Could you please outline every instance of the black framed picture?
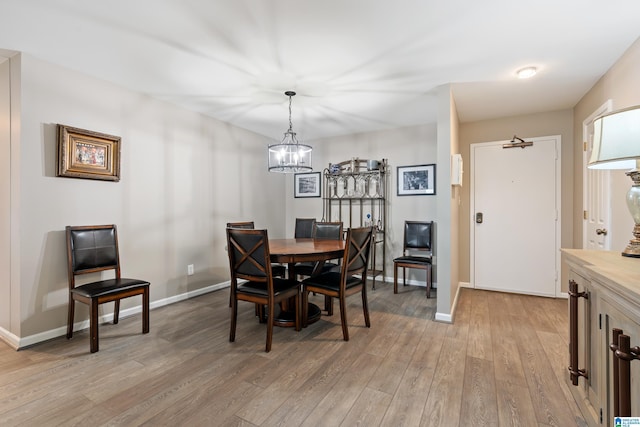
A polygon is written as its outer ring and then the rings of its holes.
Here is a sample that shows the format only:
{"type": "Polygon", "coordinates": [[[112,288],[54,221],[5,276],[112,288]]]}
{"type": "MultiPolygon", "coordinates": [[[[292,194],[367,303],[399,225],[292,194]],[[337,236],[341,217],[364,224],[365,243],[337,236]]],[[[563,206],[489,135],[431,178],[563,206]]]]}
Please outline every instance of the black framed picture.
{"type": "Polygon", "coordinates": [[[428,165],[402,166],[397,167],[397,196],[424,195],[436,195],[436,177],[435,172],[436,164],[426,164],[428,165]]]}
{"type": "Polygon", "coordinates": [[[311,173],[296,173],[294,176],[294,194],[295,198],[300,198],[321,197],[321,172],[313,172],[311,173]]]}

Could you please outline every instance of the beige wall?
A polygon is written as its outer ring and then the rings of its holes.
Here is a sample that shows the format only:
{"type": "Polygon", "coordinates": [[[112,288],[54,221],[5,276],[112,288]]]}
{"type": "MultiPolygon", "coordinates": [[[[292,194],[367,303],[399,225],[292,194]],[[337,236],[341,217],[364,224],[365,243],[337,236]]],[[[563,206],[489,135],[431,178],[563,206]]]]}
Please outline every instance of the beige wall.
{"type": "MultiPolygon", "coordinates": [[[[402,253],[404,220],[435,220],[437,212],[437,205],[435,196],[397,196],[396,184],[398,166],[414,165],[436,163],[437,150],[436,141],[436,128],[434,124],[358,134],[308,141],[314,148],[314,170],[321,171],[331,163],[336,163],[356,157],[363,159],[380,159],[384,158],[388,160],[387,223],[386,241],[387,245],[386,268],[386,280],[393,281],[393,258],[402,253]]],[[[290,197],[287,203],[288,221],[286,228],[292,236],[295,217],[314,217],[320,219],[322,215],[322,199],[293,199],[293,176],[287,180],[287,193],[290,197]]],[[[426,278],[423,270],[407,270],[408,283],[424,284],[426,278]]],[[[323,186],[322,193],[327,190],[323,186]]]]}
{"type": "MultiPolygon", "coordinates": [[[[470,223],[471,219],[470,204],[470,144],[474,143],[510,140],[514,134],[524,139],[542,136],[560,135],[562,140],[561,167],[562,172],[561,181],[562,202],[561,207],[561,247],[571,247],[573,242],[573,183],[574,179],[573,164],[573,116],[571,110],[557,111],[460,124],[460,148],[465,166],[461,196],[459,223],[460,237],[460,281],[470,283],[470,223]]],[[[529,223],[522,226],[531,226],[529,223]]]]}
{"type": "MultiPolygon", "coordinates": [[[[574,166],[575,172],[574,209],[573,215],[574,221],[574,234],[573,247],[581,248],[583,240],[583,222],[582,218],[583,204],[583,182],[582,129],[584,120],[608,100],[612,99],[613,109],[616,110],[640,104],[640,39],[638,39],[627,51],[576,105],[574,109],[574,166]]],[[[632,237],[633,221],[626,207],[626,194],[631,184],[630,179],[621,171],[611,171],[611,224],[610,233],[612,250],[621,251],[632,237]]]]}
{"type": "MultiPolygon", "coordinates": [[[[11,203],[18,219],[10,225],[17,238],[11,262],[15,268],[11,288],[19,293],[19,299],[12,295],[12,312],[19,317],[19,325],[12,324],[7,332],[21,338],[27,343],[63,334],[66,322],[67,290],[64,232],[65,225],[115,223],[119,226],[123,275],[141,277],[151,281],[151,304],[158,304],[228,280],[228,261],[225,250],[225,222],[232,220],[252,219],[275,235],[285,235],[285,176],[267,173],[265,150],[269,141],[263,137],[66,69],[61,68],[26,55],[20,55],[21,67],[16,71],[22,84],[11,96],[19,99],[17,111],[12,117],[12,128],[21,129],[11,140],[20,149],[14,150],[11,168],[19,195],[11,203]],[[57,123],[122,136],[121,179],[119,183],[55,177],[57,123]],[[195,276],[186,276],[187,264],[195,264],[195,276]]],[[[80,304],[77,314],[78,321],[87,318],[86,308],[80,304]]],[[[141,304],[133,299],[123,303],[123,310],[141,304]]],[[[101,308],[102,313],[111,312],[112,308],[109,303],[101,308]]],[[[0,301],[9,298],[3,286],[0,301]]]]}

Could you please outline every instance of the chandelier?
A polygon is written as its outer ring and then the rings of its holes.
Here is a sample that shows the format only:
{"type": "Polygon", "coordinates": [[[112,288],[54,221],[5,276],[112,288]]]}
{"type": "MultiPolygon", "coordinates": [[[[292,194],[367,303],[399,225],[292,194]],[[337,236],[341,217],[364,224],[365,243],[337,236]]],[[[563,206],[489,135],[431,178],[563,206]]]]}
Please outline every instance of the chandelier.
{"type": "Polygon", "coordinates": [[[292,91],[286,91],[285,95],[289,97],[289,129],[284,133],[284,137],[280,143],[269,145],[268,150],[268,167],[270,172],[288,173],[305,172],[312,171],[312,147],[298,142],[296,137],[296,133],[292,131],[291,108],[291,98],[297,94],[292,91]]]}

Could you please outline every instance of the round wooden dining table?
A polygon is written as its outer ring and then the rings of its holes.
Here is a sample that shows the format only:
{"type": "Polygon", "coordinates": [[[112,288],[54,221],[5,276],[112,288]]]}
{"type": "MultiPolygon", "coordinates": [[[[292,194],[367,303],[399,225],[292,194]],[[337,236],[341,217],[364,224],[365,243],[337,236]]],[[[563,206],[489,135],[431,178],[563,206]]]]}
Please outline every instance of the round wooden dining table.
{"type": "MultiPolygon", "coordinates": [[[[328,260],[342,258],[344,254],[345,244],[344,240],[312,239],[308,238],[304,239],[292,239],[269,239],[269,244],[270,258],[272,262],[283,263],[288,264],[288,274],[289,278],[295,278],[295,264],[299,262],[320,262],[321,264],[328,260]]],[[[294,319],[295,314],[286,309],[282,309],[279,314],[275,316],[275,320],[274,324],[281,326],[294,326],[294,319]]],[[[308,312],[308,322],[309,324],[319,320],[321,313],[320,308],[314,304],[309,303],[308,312]]]]}

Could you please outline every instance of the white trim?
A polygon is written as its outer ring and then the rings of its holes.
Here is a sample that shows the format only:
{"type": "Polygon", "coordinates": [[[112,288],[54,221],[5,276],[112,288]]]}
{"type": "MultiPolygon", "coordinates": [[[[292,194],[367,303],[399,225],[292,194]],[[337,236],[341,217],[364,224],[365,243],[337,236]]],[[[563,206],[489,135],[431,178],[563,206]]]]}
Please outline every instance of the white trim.
{"type": "MultiPolygon", "coordinates": [[[[67,325],[36,334],[20,338],[1,328],[0,329],[0,339],[7,342],[10,346],[17,350],[55,338],[66,335],[67,325]]],[[[150,303],[150,309],[154,309],[185,300],[231,286],[229,281],[224,282],[204,287],[199,289],[156,301],[150,303]]],[[[141,305],[121,310],[120,318],[128,317],[142,312],[141,305]]],[[[89,328],[89,320],[88,319],[74,323],[74,331],[78,331],[89,328]]],[[[113,318],[113,312],[106,313],[99,317],[99,323],[104,323],[111,322],[113,318]]]]}
{"type": "Polygon", "coordinates": [[[470,284],[467,282],[459,282],[455,296],[451,308],[451,313],[442,313],[436,312],[434,320],[445,323],[450,323],[450,324],[454,323],[455,315],[459,298],[461,288],[471,288],[470,284]]]}
{"type": "MultiPolygon", "coordinates": [[[[612,99],[609,99],[597,109],[582,122],[582,136],[583,144],[587,142],[586,140],[588,133],[588,126],[599,116],[609,112],[613,111],[613,104],[612,99]]],[[[587,186],[587,167],[589,159],[587,153],[590,151],[583,148],[582,153],[583,153],[582,174],[583,206],[583,212],[588,209],[587,202],[588,195],[587,186]]],[[[587,229],[588,223],[587,219],[582,215],[583,218],[582,223],[582,247],[583,249],[588,247],[587,237],[588,231],[587,229]]],[[[610,175],[610,171],[606,169],[602,169],[599,173],[610,175]]],[[[609,214],[609,222],[612,220],[609,214]]]]}

